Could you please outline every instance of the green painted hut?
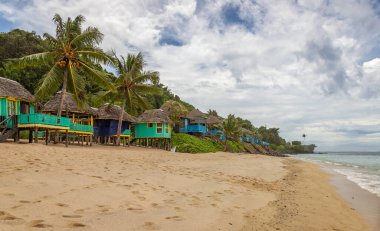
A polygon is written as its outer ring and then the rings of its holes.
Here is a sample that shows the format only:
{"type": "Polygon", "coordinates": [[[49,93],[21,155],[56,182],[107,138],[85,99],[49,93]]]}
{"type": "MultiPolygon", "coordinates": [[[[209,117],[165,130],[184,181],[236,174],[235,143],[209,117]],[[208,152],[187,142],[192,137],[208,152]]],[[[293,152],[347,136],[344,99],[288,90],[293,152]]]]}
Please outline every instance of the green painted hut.
{"type": "Polygon", "coordinates": [[[146,146],[161,147],[159,148],[169,149],[170,145],[171,132],[171,128],[170,124],[171,122],[167,114],[164,110],[160,109],[153,109],[146,111],[138,117],[136,122],[134,125],[134,137],[137,141],[137,143],[146,146]]]}
{"type": "Polygon", "coordinates": [[[32,142],[32,134],[33,130],[37,134],[37,130],[47,130],[45,129],[68,131],[71,122],[65,118],[59,118],[55,116],[51,116],[35,112],[35,100],[32,94],[19,83],[15,81],[1,77],[0,78],[0,142],[5,141],[6,139],[14,137],[17,142],[18,140],[20,130],[29,130],[29,142],[32,142]]]}

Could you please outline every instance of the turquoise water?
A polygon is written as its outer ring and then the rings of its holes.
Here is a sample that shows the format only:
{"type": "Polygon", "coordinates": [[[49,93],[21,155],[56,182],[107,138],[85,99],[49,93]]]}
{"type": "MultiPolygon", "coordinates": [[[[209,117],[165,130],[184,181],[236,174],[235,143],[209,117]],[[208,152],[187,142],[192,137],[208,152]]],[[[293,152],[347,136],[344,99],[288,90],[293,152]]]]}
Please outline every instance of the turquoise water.
{"type": "Polygon", "coordinates": [[[380,197],[380,152],[330,152],[332,153],[320,154],[305,154],[293,155],[294,157],[304,159],[310,160],[314,162],[322,164],[331,168],[336,172],[343,174],[346,178],[360,186],[362,188],[370,192],[375,194],[380,197]]]}

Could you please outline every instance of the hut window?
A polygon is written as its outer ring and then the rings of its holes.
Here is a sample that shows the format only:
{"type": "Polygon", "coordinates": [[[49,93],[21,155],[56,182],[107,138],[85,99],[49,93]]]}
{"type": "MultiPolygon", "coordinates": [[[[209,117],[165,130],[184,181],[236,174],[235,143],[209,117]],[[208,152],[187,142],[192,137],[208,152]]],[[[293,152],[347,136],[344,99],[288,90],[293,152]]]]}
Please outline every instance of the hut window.
{"type": "Polygon", "coordinates": [[[149,128],[153,128],[153,123],[147,123],[147,127],[149,128]]]}
{"type": "Polygon", "coordinates": [[[157,133],[162,133],[163,131],[162,127],[162,123],[157,123],[157,133]]]}
{"type": "Polygon", "coordinates": [[[165,132],[168,133],[169,133],[169,124],[166,124],[165,128],[165,132]]]}

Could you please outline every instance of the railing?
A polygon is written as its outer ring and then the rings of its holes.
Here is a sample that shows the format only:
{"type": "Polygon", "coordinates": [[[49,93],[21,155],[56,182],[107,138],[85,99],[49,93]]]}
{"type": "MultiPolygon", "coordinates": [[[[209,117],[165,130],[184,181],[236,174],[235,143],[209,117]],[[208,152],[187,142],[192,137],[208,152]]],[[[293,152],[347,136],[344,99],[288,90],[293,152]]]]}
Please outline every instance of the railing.
{"type": "Polygon", "coordinates": [[[123,133],[121,134],[124,135],[131,135],[131,130],[129,129],[125,129],[123,133]]]}
{"type": "Polygon", "coordinates": [[[65,127],[69,127],[70,125],[70,119],[68,118],[62,117],[58,117],[53,115],[41,114],[35,113],[37,114],[22,114],[18,116],[18,124],[22,125],[23,124],[39,124],[56,126],[65,127]]]}
{"type": "Polygon", "coordinates": [[[207,132],[207,130],[206,126],[202,125],[201,125],[195,124],[197,125],[188,125],[182,128],[180,128],[180,132],[183,133],[203,133],[207,132]]]}
{"type": "Polygon", "coordinates": [[[74,131],[88,132],[93,133],[94,131],[94,130],[93,126],[89,125],[82,124],[72,123],[71,122],[69,130],[74,131]]]}

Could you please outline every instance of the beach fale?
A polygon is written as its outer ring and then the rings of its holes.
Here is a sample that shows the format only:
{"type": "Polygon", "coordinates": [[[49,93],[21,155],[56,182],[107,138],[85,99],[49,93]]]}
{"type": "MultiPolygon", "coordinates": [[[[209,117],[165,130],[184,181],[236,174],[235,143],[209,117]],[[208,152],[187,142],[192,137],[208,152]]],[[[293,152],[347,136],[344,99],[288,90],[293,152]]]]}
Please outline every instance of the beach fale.
{"type": "MultiPolygon", "coordinates": [[[[94,123],[94,133],[95,139],[97,143],[106,144],[111,142],[115,144],[115,138],[117,134],[118,122],[121,111],[121,107],[107,103],[97,109],[97,114],[94,123]]],[[[132,123],[136,120],[126,112],[123,112],[121,131],[121,135],[120,136],[123,140],[123,145],[126,145],[126,140],[130,143],[132,123]]]]}
{"type": "Polygon", "coordinates": [[[70,120],[66,118],[57,118],[59,117],[38,113],[36,113],[35,99],[33,95],[19,83],[15,81],[1,77],[0,78],[0,142],[2,142],[9,138],[14,137],[15,141],[19,140],[21,130],[29,130],[29,141],[31,144],[33,137],[33,131],[37,138],[38,131],[43,129],[60,130],[66,132],[70,129],[70,120]]]}
{"type": "MultiPolygon", "coordinates": [[[[63,102],[62,113],[62,117],[66,117],[70,121],[69,128],[67,132],[68,134],[69,142],[73,143],[77,140],[79,144],[80,143],[92,144],[92,138],[94,130],[93,126],[94,122],[94,117],[96,114],[96,109],[92,108],[85,104],[80,106],[75,100],[73,94],[66,92],[65,97],[63,102]]],[[[60,91],[55,94],[55,96],[44,105],[41,111],[47,114],[57,115],[61,97],[63,93],[60,91]]],[[[59,138],[61,141],[63,131],[61,130],[56,131],[60,134],[59,138]]]]}
{"type": "Polygon", "coordinates": [[[162,148],[162,145],[164,149],[169,149],[170,145],[171,131],[170,120],[167,114],[161,109],[150,109],[152,110],[147,110],[142,114],[138,117],[136,122],[134,125],[134,142],[140,145],[158,147],[162,148]]]}

